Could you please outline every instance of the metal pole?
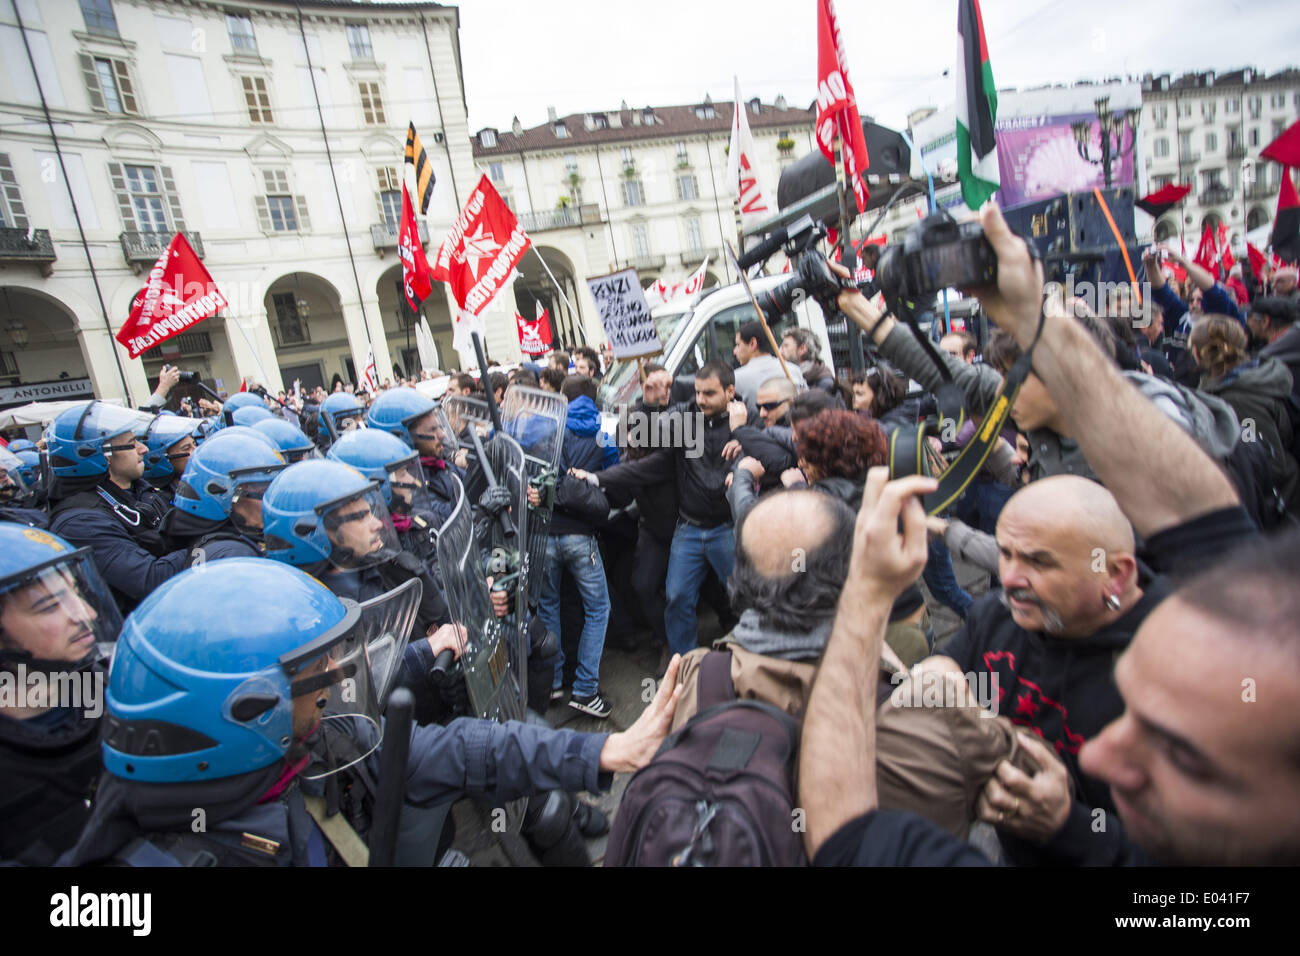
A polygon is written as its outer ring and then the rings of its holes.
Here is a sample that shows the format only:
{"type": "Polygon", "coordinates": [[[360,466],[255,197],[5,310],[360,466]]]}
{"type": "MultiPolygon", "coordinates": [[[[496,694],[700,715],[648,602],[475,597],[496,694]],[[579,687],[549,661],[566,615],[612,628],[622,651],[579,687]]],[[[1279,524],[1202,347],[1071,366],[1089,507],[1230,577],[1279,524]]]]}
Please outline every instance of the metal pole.
{"type": "MultiPolygon", "coordinates": [[[[846,185],[841,154],[842,143],[837,129],[833,141],[833,152],[839,213],[840,233],[840,263],[850,270],[850,274],[856,274],[856,258],[850,261],[850,254],[855,256],[850,237],[850,223],[846,185]]],[[[862,342],[862,333],[846,318],[846,328],[849,334],[849,346],[851,367],[855,373],[865,370],[865,357],[862,342]]]]}
{"type": "Polygon", "coordinates": [[[544,259],[537,250],[535,245],[530,242],[530,247],[541,263],[548,276],[551,278],[552,282],[570,310],[574,317],[578,319],[579,330],[584,345],[588,344],[584,326],[580,315],[563,291],[562,287],[549,268],[544,259]]]}

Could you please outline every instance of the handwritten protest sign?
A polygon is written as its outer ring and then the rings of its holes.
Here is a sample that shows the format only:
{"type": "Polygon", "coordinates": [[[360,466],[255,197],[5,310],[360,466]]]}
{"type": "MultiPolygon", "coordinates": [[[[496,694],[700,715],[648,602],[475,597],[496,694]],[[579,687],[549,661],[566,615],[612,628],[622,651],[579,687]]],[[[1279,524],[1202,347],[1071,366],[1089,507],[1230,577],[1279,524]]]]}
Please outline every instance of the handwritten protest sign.
{"type": "Polygon", "coordinates": [[[635,269],[626,270],[586,280],[599,313],[601,322],[612,349],[614,357],[618,359],[633,358],[661,353],[663,346],[654,323],[635,269]]]}

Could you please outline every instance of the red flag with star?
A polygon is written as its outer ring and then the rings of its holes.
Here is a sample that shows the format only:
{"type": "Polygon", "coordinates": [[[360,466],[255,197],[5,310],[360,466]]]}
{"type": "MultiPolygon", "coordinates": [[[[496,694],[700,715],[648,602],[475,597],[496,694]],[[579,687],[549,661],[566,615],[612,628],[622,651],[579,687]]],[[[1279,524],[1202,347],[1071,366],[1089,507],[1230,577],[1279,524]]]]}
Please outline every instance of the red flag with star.
{"type": "Polygon", "coordinates": [[[456,301],[462,310],[477,317],[504,285],[531,242],[511,211],[485,174],[469,197],[458,220],[447,235],[439,249],[432,268],[432,277],[449,283],[456,301]]]}
{"type": "Polygon", "coordinates": [[[189,330],[192,326],[217,313],[229,304],[217,288],[214,281],[182,233],[178,232],[150,270],[148,281],[133,300],[128,318],[114,336],[134,358],[163,341],[189,330]]]}

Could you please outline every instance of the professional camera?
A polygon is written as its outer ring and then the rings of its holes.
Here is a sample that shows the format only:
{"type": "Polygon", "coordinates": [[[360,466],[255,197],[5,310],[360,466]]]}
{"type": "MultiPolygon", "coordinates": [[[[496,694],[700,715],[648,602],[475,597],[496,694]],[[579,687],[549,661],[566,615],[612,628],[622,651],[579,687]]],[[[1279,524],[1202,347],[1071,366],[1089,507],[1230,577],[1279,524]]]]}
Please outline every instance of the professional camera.
{"type": "Polygon", "coordinates": [[[772,255],[783,244],[787,256],[794,260],[793,277],[770,291],[756,295],[759,305],[768,321],[774,323],[791,310],[800,296],[813,298],[828,316],[839,310],[836,301],[841,291],[858,287],[850,280],[843,280],[832,272],[825,257],[815,249],[816,243],[827,235],[824,225],[815,222],[808,216],[803,216],[789,227],[774,234],[758,246],[745,253],[739,260],[740,268],[746,269],[772,255]]]}
{"type": "Polygon", "coordinates": [[[978,222],[957,222],[944,210],[930,215],[908,229],[901,246],[889,246],[881,255],[875,277],[885,295],[916,302],[926,299],[945,288],[959,288],[991,285],[997,281],[997,256],[978,222]]]}
{"type": "Polygon", "coordinates": [[[201,383],[202,379],[201,374],[195,371],[181,371],[179,374],[179,382],[182,384],[196,384],[201,383]]]}

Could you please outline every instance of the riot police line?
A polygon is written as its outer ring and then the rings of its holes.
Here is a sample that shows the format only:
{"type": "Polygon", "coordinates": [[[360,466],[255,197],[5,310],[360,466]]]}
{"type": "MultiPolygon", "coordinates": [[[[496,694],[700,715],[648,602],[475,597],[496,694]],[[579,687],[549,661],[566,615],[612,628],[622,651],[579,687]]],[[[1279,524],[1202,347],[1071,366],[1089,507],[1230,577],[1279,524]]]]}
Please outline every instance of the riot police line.
{"type": "Polygon", "coordinates": [[[68,408],[48,424],[40,449],[16,444],[0,453],[4,478],[0,530],[0,672],[24,675],[22,695],[0,702],[0,862],[13,865],[207,866],[366,865],[374,852],[399,865],[467,865],[450,844],[449,808],[461,796],[472,796],[541,863],[589,863],[583,838],[608,828],[600,811],[572,795],[609,789],[614,772],[637,769],[652,757],[672,720],[675,660],[654,702],[628,731],[606,735],[553,729],[543,721],[558,642],[535,615],[566,415],[564,396],[518,385],[499,411],[469,397],[435,402],[406,386],[385,390],[364,408],[355,396],[338,392],[321,403],[316,440],[245,392],[234,396],[209,420],[138,412],[94,400],[68,408]],[[396,741],[385,736],[387,706],[395,693],[415,718],[396,741]],[[64,701],[58,676],[85,676],[96,700],[64,701]],[[53,691],[27,693],[34,673],[53,691]],[[385,753],[405,753],[400,766],[382,766],[385,753]]]}

